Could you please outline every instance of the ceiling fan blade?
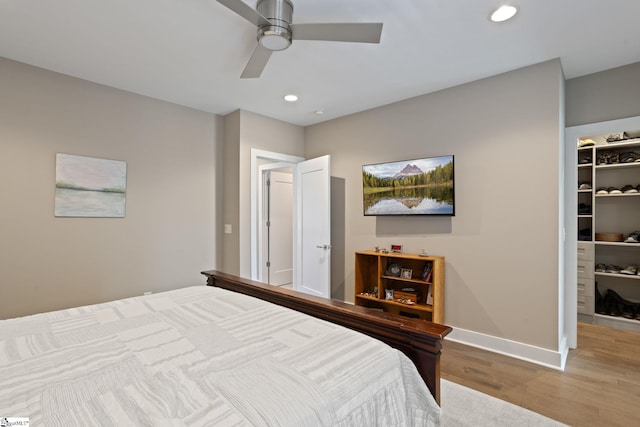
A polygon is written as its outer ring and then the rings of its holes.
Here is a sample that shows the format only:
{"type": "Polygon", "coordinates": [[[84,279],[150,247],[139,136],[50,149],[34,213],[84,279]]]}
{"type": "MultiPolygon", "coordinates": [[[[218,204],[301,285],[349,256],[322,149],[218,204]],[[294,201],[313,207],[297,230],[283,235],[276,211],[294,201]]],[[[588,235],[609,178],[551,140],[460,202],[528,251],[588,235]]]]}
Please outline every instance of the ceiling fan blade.
{"type": "Polygon", "coordinates": [[[258,26],[271,25],[271,23],[263,16],[255,10],[242,1],[240,0],[216,0],[220,3],[255,25],[258,26]]]}
{"type": "Polygon", "coordinates": [[[241,78],[259,78],[267,63],[273,51],[270,50],[264,47],[260,44],[258,44],[241,75],[241,78]]]}
{"type": "Polygon", "coordinates": [[[316,23],[312,24],[290,24],[293,40],[311,40],[334,41],[349,42],[372,43],[379,43],[383,24],[381,23],[316,23]]]}

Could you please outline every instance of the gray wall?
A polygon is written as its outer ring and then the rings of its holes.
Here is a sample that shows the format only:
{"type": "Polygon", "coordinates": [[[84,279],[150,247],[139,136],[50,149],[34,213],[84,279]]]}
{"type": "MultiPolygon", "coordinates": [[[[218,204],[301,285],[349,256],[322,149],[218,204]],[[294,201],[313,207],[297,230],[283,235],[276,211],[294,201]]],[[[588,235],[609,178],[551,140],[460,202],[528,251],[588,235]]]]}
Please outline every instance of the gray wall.
{"type": "Polygon", "coordinates": [[[240,259],[239,255],[240,251],[239,226],[240,222],[239,213],[239,203],[240,198],[239,187],[240,183],[239,168],[234,166],[239,165],[240,149],[240,109],[224,117],[224,138],[223,153],[224,163],[228,167],[223,167],[224,182],[223,201],[223,220],[224,224],[231,225],[232,230],[232,234],[224,234],[224,231],[219,229],[219,235],[222,241],[222,259],[221,270],[230,274],[234,274],[238,275],[240,271],[240,259]]]}
{"type": "Polygon", "coordinates": [[[224,171],[225,180],[224,205],[224,223],[232,225],[232,234],[223,234],[223,270],[228,273],[236,274],[247,278],[251,276],[251,150],[255,149],[287,155],[302,157],[304,152],[304,128],[244,110],[238,110],[224,117],[225,134],[224,147],[225,166],[224,171]]]}
{"type": "Polygon", "coordinates": [[[354,251],[398,243],[404,245],[405,252],[418,252],[424,247],[429,253],[446,256],[445,323],[455,327],[553,350],[559,347],[560,202],[563,116],[561,105],[563,78],[560,62],[555,60],[305,128],[305,156],[310,158],[325,154],[332,155],[332,175],[344,180],[345,246],[346,296],[353,301],[354,251]],[[365,164],[448,154],[455,154],[456,216],[452,218],[426,217],[364,217],[362,213],[362,191],[361,166],[365,164]]]}
{"type": "MultiPolygon", "coordinates": [[[[562,128],[562,72],[557,60],[305,128],[239,110],[223,118],[9,61],[0,58],[0,176],[4,183],[0,199],[0,296],[3,302],[2,318],[91,303],[194,284],[203,283],[198,271],[216,267],[249,277],[250,225],[250,149],[255,148],[309,158],[332,153],[332,205],[341,207],[333,231],[334,252],[332,279],[335,296],[353,300],[353,251],[380,245],[403,243],[408,252],[422,249],[447,256],[446,322],[457,327],[555,350],[558,339],[558,276],[560,267],[558,262],[559,162],[559,134],[562,128]],[[368,218],[362,217],[361,164],[451,153],[456,154],[456,218],[368,218]],[[55,153],[59,152],[127,161],[128,171],[127,216],[123,219],[74,219],[53,217],[55,153]],[[232,223],[233,235],[222,235],[223,223],[232,223]],[[216,250],[216,240],[225,250],[216,250]]],[[[640,63],[566,81],[566,126],[640,115],[640,63]]]]}
{"type": "Polygon", "coordinates": [[[631,117],[640,116],[640,62],[577,78],[566,80],[566,123],[567,127],[631,117]]]}
{"type": "Polygon", "coordinates": [[[0,180],[3,184],[0,193],[0,319],[142,294],[146,291],[158,291],[205,283],[199,271],[216,267],[216,195],[218,147],[221,117],[140,96],[0,58],[0,180]],[[55,153],[63,153],[125,161],[127,165],[126,218],[54,218],[55,153]]]}

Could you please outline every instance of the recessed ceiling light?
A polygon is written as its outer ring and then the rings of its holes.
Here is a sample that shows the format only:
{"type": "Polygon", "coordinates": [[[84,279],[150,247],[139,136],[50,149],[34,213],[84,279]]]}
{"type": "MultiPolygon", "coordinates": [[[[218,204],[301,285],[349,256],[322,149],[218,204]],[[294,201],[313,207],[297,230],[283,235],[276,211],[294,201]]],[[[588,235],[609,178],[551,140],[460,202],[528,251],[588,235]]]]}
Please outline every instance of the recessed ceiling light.
{"type": "Polygon", "coordinates": [[[516,14],[518,10],[515,6],[506,5],[501,6],[490,15],[490,20],[494,22],[503,22],[508,20],[512,18],[516,14]]]}
{"type": "Polygon", "coordinates": [[[324,113],[324,111],[320,109],[316,110],[314,112],[315,115],[323,115],[324,113]]]}
{"type": "Polygon", "coordinates": [[[298,96],[297,96],[294,94],[289,94],[284,96],[284,99],[289,102],[296,102],[298,100],[298,96]]]}

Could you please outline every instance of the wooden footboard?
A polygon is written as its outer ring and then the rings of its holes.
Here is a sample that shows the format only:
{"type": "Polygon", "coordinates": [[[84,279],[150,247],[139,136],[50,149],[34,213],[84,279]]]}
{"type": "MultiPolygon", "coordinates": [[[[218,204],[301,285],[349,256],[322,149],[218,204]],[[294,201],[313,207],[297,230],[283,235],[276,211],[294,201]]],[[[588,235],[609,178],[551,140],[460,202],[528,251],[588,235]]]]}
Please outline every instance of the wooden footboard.
{"type": "Polygon", "coordinates": [[[443,337],[451,331],[450,327],[422,320],[393,315],[339,301],[312,296],[291,290],[265,284],[212,270],[202,272],[207,278],[207,284],[259,298],[363,333],[379,340],[401,351],[413,361],[423,379],[438,403],[440,403],[440,355],[443,337]]]}

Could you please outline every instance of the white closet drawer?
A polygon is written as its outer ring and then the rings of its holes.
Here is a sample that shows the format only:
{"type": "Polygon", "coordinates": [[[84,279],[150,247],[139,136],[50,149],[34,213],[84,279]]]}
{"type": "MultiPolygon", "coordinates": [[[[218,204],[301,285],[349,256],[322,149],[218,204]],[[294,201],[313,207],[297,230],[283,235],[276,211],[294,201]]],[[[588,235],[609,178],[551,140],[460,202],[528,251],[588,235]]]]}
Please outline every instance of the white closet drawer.
{"type": "Polygon", "coordinates": [[[586,298],[583,294],[582,296],[579,292],[577,300],[578,304],[579,312],[581,307],[584,308],[585,306],[585,300],[586,298]]]}
{"type": "Polygon", "coordinates": [[[589,285],[584,286],[584,290],[581,294],[580,289],[580,284],[578,284],[578,313],[583,314],[593,315],[595,303],[595,298],[591,295],[586,295],[589,291],[593,294],[593,282],[589,285]]]}
{"type": "Polygon", "coordinates": [[[581,260],[593,261],[595,258],[595,247],[593,243],[589,242],[578,242],[577,247],[577,257],[579,264],[581,260]]]}
{"type": "Polygon", "coordinates": [[[579,260],[577,264],[577,274],[578,278],[586,278],[593,279],[594,275],[594,261],[579,260]]]}
{"type": "Polygon", "coordinates": [[[577,308],[577,312],[581,314],[593,315],[594,314],[593,303],[593,297],[583,296],[578,295],[577,308]]]}
{"type": "Polygon", "coordinates": [[[595,287],[593,279],[587,279],[579,277],[577,281],[577,291],[578,297],[583,296],[588,297],[592,297],[595,295],[594,288],[595,287]]]}

